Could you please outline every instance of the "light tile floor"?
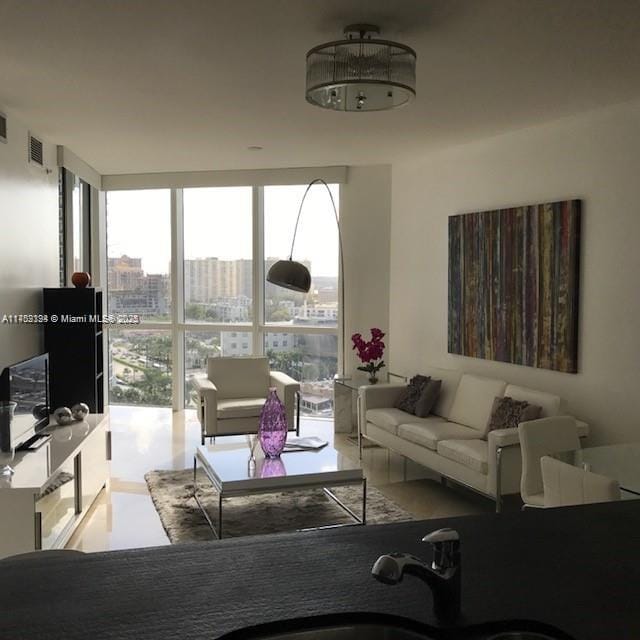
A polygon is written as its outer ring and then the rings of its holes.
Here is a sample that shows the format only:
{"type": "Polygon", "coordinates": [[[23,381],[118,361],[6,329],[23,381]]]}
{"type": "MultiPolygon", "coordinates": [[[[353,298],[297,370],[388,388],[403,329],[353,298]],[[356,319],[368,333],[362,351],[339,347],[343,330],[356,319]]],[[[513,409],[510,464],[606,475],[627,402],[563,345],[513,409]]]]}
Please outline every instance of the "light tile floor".
{"type": "MultiPolygon", "coordinates": [[[[200,428],[194,411],[173,412],[169,409],[120,406],[112,406],[110,412],[112,436],[112,456],[110,480],[107,487],[99,496],[91,510],[66,546],[89,552],[170,544],[149,495],[144,477],[145,473],[154,469],[183,469],[192,467],[194,450],[200,441],[200,428]]],[[[363,465],[368,481],[417,518],[428,518],[491,512],[495,508],[492,502],[462,489],[441,486],[438,478],[425,469],[383,448],[368,447],[364,450],[363,465]]],[[[318,435],[327,440],[346,456],[357,459],[358,447],[343,434],[334,435],[332,421],[303,419],[301,426],[301,435],[318,435]]]]}

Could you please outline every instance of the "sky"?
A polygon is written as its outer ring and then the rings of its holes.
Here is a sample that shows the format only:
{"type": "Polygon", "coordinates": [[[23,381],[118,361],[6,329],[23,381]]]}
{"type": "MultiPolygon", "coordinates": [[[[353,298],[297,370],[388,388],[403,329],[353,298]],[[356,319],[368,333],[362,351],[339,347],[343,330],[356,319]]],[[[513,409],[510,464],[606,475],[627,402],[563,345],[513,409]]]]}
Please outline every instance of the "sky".
{"type": "MultiPolygon", "coordinates": [[[[184,190],[185,258],[217,257],[221,259],[252,258],[252,187],[191,188],[184,190]]],[[[168,273],[171,250],[170,219],[170,190],[156,190],[107,192],[107,240],[109,257],[129,256],[142,258],[142,265],[145,273],[168,273]]],[[[303,209],[293,257],[298,260],[310,260],[313,276],[338,276],[338,235],[329,196],[322,185],[315,185],[309,193],[303,209]]],[[[288,258],[298,208],[306,185],[265,187],[265,257],[288,258]]],[[[336,184],[331,188],[338,207],[338,188],[336,184]]]]}

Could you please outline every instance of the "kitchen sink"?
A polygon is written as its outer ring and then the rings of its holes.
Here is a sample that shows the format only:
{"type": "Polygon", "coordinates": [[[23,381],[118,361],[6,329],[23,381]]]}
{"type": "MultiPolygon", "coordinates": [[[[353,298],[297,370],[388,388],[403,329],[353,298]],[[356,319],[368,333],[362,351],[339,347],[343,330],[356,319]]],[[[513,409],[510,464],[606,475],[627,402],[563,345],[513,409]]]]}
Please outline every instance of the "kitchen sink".
{"type": "Polygon", "coordinates": [[[506,631],[491,635],[487,637],[487,640],[555,640],[558,636],[550,636],[544,633],[529,631],[506,631]]]}
{"type": "Polygon", "coordinates": [[[279,621],[236,631],[223,636],[220,640],[446,640],[441,632],[420,623],[400,617],[368,613],[347,613],[279,621]]]}
{"type": "MultiPolygon", "coordinates": [[[[330,627],[308,630],[287,632],[280,634],[263,636],[264,640],[409,640],[436,640],[436,637],[392,626],[382,625],[372,625],[362,624],[330,627]]],[[[498,634],[471,636],[480,640],[557,640],[557,637],[541,633],[526,631],[511,631],[509,632],[499,632],[498,634]]],[[[451,639],[456,638],[456,634],[451,634],[451,639]]]]}
{"type": "Polygon", "coordinates": [[[372,640],[436,640],[431,636],[425,636],[424,634],[393,626],[384,625],[352,624],[353,625],[336,626],[279,633],[273,635],[263,636],[264,640],[372,640]]]}
{"type": "Polygon", "coordinates": [[[519,621],[503,621],[475,626],[452,628],[435,628],[406,618],[372,613],[353,613],[287,620],[261,625],[232,632],[220,638],[220,640],[573,640],[562,631],[535,622],[519,621]]]}

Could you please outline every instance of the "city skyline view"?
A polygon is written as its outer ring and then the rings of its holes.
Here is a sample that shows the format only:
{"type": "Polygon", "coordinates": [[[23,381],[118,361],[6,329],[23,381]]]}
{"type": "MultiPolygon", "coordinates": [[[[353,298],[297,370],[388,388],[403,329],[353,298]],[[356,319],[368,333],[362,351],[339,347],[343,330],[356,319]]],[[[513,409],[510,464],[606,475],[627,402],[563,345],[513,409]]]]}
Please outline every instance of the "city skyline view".
{"type": "MultiPolygon", "coordinates": [[[[181,285],[185,306],[185,320],[231,323],[238,322],[248,322],[252,319],[254,286],[251,259],[223,260],[216,258],[184,259],[183,281],[181,285]]],[[[143,321],[168,321],[171,307],[170,274],[148,274],[143,271],[141,258],[121,256],[108,258],[108,298],[110,311],[140,315],[143,321]]],[[[338,290],[338,277],[320,276],[312,280],[312,285],[308,293],[296,292],[281,288],[265,281],[265,322],[285,322],[291,320],[316,320],[321,324],[337,324],[338,312],[337,300],[338,290]]],[[[266,258],[264,270],[266,274],[277,258],[266,258]]],[[[306,267],[311,269],[311,263],[305,262],[306,267]]]]}

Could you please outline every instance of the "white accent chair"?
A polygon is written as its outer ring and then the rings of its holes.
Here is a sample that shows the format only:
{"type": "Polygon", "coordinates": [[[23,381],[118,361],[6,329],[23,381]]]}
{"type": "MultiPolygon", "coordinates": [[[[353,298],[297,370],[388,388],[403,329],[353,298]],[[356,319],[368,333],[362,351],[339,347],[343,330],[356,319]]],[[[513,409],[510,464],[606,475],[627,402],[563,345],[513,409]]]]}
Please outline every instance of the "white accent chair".
{"type": "Polygon", "coordinates": [[[544,455],[541,459],[541,469],[544,493],[544,507],[556,507],[614,501],[621,499],[619,483],[614,479],[585,470],[544,455]]]}
{"type": "Polygon", "coordinates": [[[522,458],[522,470],[520,488],[521,497],[525,507],[544,507],[544,492],[541,468],[541,457],[556,453],[580,449],[580,444],[578,428],[575,418],[569,416],[554,416],[521,423],[518,428],[518,433],[522,458]]]}
{"type": "Polygon", "coordinates": [[[201,424],[201,441],[204,445],[206,437],[212,438],[223,435],[251,434],[257,432],[260,414],[267,397],[270,387],[275,387],[279,398],[285,405],[288,429],[299,433],[299,400],[300,384],[284,373],[269,370],[268,358],[264,357],[209,357],[207,363],[208,378],[194,379],[193,385],[197,393],[198,417],[201,424]]]}

